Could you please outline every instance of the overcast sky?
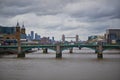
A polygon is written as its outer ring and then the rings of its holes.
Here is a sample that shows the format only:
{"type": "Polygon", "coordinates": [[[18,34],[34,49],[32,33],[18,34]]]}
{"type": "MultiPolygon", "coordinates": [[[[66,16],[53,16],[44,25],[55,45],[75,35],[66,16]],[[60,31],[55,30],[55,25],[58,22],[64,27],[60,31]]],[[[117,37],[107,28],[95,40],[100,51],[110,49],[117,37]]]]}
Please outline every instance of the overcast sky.
{"type": "Polygon", "coordinates": [[[0,25],[5,26],[16,26],[17,21],[19,21],[19,22],[22,27],[23,21],[26,28],[28,34],[32,29],[43,37],[44,36],[48,37],[49,35],[50,37],[54,36],[56,40],[61,40],[62,33],[63,34],[65,34],[67,36],[75,36],[77,33],[79,36],[80,40],[86,40],[88,36],[93,35],[101,35],[105,33],[106,29],[113,28],[119,28],[120,30],[120,0],[0,0],[0,25]]]}

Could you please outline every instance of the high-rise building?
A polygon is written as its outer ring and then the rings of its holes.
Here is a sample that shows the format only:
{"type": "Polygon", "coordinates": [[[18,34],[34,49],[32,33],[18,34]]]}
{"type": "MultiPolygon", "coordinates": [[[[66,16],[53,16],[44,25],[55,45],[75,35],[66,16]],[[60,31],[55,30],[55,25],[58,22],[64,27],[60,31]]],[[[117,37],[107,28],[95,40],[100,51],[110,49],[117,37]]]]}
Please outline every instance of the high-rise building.
{"type": "Polygon", "coordinates": [[[62,37],[62,41],[65,42],[65,35],[63,33],[62,37]]]}
{"type": "Polygon", "coordinates": [[[31,40],[31,35],[29,33],[27,36],[27,40],[31,40]]]}
{"type": "Polygon", "coordinates": [[[36,33],[34,35],[34,31],[31,31],[31,33],[27,35],[27,39],[30,40],[40,40],[41,37],[39,37],[41,36],[36,33]]]}
{"type": "Polygon", "coordinates": [[[41,36],[39,34],[38,37],[39,41],[41,38],[41,36]]]}
{"type": "Polygon", "coordinates": [[[38,38],[38,34],[36,32],[35,34],[35,40],[39,39],[38,38]]]}
{"type": "Polygon", "coordinates": [[[40,40],[40,34],[39,36],[36,32],[35,34],[35,40],[40,40]]]}
{"type": "Polygon", "coordinates": [[[34,37],[34,31],[31,31],[31,38],[33,41],[34,37]]]}
{"type": "Polygon", "coordinates": [[[54,41],[54,37],[52,37],[52,41],[54,41]]]}

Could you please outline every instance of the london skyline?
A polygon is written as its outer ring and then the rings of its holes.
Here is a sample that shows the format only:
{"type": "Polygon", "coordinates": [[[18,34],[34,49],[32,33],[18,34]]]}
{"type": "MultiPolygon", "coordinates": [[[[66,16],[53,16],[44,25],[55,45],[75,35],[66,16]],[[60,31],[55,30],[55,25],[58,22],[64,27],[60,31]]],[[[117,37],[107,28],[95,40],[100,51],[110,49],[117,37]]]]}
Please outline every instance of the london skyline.
{"type": "Polygon", "coordinates": [[[0,25],[7,26],[16,26],[17,21],[22,25],[23,21],[24,22],[27,33],[27,34],[31,31],[33,30],[42,36],[47,36],[51,37],[54,36],[56,40],[60,40],[62,35],[63,34],[65,34],[67,36],[73,36],[78,35],[80,36],[80,40],[86,40],[88,36],[93,35],[102,35],[104,34],[106,29],[113,28],[119,28],[120,30],[120,13],[119,9],[120,5],[119,6],[120,1],[118,0],[19,0],[21,1],[15,0],[0,0],[0,8],[1,6],[0,13],[0,25]]]}

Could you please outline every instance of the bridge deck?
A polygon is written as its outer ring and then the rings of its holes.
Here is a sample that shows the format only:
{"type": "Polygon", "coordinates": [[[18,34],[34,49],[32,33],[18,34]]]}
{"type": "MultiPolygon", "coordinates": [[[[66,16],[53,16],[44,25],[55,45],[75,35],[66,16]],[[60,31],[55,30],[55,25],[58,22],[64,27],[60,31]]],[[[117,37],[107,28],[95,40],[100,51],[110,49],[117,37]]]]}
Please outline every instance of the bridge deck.
{"type": "MultiPolygon", "coordinates": [[[[21,45],[21,48],[43,48],[56,47],[56,45],[21,45]]],[[[98,45],[84,44],[72,44],[66,45],[67,44],[63,45],[59,45],[62,47],[97,47],[98,45]]],[[[15,45],[8,45],[10,46],[6,45],[2,45],[1,47],[0,45],[0,48],[17,48],[19,46],[15,45]]],[[[120,48],[120,45],[103,45],[103,47],[115,47],[120,48]]]]}

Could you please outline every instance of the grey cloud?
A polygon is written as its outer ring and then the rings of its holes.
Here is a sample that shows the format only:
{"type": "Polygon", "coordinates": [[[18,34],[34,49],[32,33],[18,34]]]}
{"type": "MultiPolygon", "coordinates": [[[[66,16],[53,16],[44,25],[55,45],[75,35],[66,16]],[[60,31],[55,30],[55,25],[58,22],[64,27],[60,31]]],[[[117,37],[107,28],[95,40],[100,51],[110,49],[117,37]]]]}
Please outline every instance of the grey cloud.
{"type": "Polygon", "coordinates": [[[77,3],[73,3],[72,5],[72,3],[68,4],[67,6],[68,7],[68,5],[72,8],[73,7],[75,7],[75,9],[78,8],[75,12],[74,9],[72,12],[72,9],[68,10],[67,11],[68,8],[66,8],[65,11],[66,13],[71,15],[71,16],[79,18],[77,17],[87,17],[91,19],[96,19],[97,17],[97,19],[105,17],[114,18],[119,18],[120,16],[120,8],[119,10],[120,6],[119,4],[120,2],[119,0],[100,0],[102,1],[98,0],[94,0],[92,1],[88,0],[89,1],[85,2],[80,3],[82,2],[77,3]]]}
{"type": "Polygon", "coordinates": [[[29,2],[26,0],[19,0],[21,1],[15,0],[1,0],[0,3],[0,8],[1,6],[0,12],[0,16],[5,17],[13,17],[20,14],[28,13],[29,11],[29,5],[33,4],[31,3],[33,2],[29,2]]]}
{"type": "Polygon", "coordinates": [[[106,25],[96,25],[98,26],[93,26],[89,27],[89,32],[92,33],[96,34],[97,33],[101,33],[106,31],[106,29],[110,26],[106,25]]]}
{"type": "Polygon", "coordinates": [[[79,29],[79,27],[75,27],[65,26],[60,26],[56,29],[62,31],[70,31],[74,30],[79,29]]]}
{"type": "Polygon", "coordinates": [[[78,8],[78,11],[72,12],[73,13],[67,12],[68,13],[67,14],[72,16],[75,17],[87,17],[85,16],[92,18],[97,18],[106,17],[110,16],[110,18],[120,18],[120,11],[119,7],[120,9],[119,3],[120,1],[118,0],[90,0],[92,1],[88,0],[83,1],[85,0],[1,0],[0,3],[0,8],[1,6],[0,12],[0,16],[8,16],[6,17],[10,16],[12,17],[17,15],[29,13],[34,13],[38,15],[38,16],[45,15],[54,15],[59,13],[59,14],[61,13],[66,14],[67,13],[63,11],[63,10],[67,5],[71,4],[70,8],[71,7],[72,9],[72,4],[81,3],[79,4],[86,3],[88,4],[79,7],[75,7],[78,8]],[[86,5],[91,5],[89,6],[87,7],[89,8],[85,8],[85,9],[83,8],[88,6],[86,5]],[[83,7],[82,11],[81,8],[81,7],[83,7]],[[96,5],[95,3],[96,1],[96,5]]]}
{"type": "Polygon", "coordinates": [[[3,9],[0,9],[0,16],[7,16],[5,15],[13,17],[14,16],[27,13],[34,13],[38,15],[47,15],[60,13],[60,10],[61,12],[63,6],[70,1],[71,2],[75,1],[73,0],[1,0],[0,3],[0,7],[3,9]]]}
{"type": "Polygon", "coordinates": [[[61,24],[62,25],[49,26],[44,26],[41,28],[46,29],[47,29],[51,31],[53,30],[60,31],[68,31],[75,30],[81,28],[78,26],[74,27],[70,26],[64,26],[61,24]]]}
{"type": "MultiPolygon", "coordinates": [[[[52,31],[57,30],[62,32],[63,31],[67,32],[67,31],[71,32],[75,30],[81,31],[82,30],[87,31],[85,34],[87,35],[93,33],[95,33],[93,34],[104,32],[107,28],[111,28],[108,26],[113,26],[116,28],[120,28],[120,22],[119,24],[120,18],[120,4],[119,6],[120,0],[0,0],[0,24],[4,23],[6,24],[10,24],[9,19],[14,19],[16,20],[15,16],[22,15],[29,13],[31,13],[35,14],[35,18],[40,18],[43,16],[48,15],[53,15],[53,18],[55,17],[54,16],[58,17],[58,15],[57,15],[58,13],[60,18],[61,16],[63,20],[63,21],[60,21],[60,23],[55,23],[49,24],[45,23],[45,21],[47,22],[49,19],[47,21],[47,19],[43,19],[44,21],[43,21],[44,23],[39,23],[39,20],[38,22],[38,24],[32,23],[35,21],[29,18],[24,18],[29,21],[31,21],[30,25],[42,25],[42,27],[40,26],[37,27],[40,28],[52,31]],[[65,20],[70,17],[71,23],[69,24],[72,24],[72,19],[74,24],[74,19],[75,20],[78,22],[73,25],[65,25],[64,21],[65,20]],[[78,23],[84,23],[88,24],[83,27],[84,26],[76,26],[79,25],[78,23]],[[60,15],[61,14],[69,16],[67,17],[63,17],[60,15]],[[77,8],[76,6],[77,4],[77,8]]],[[[51,19],[49,20],[53,20],[58,20],[60,19],[51,19]]],[[[25,15],[24,17],[26,17],[25,15]]],[[[51,16],[50,18],[52,18],[51,16]]],[[[68,22],[70,22],[69,20],[68,22]]],[[[34,19],[34,16],[33,17],[34,19]]]]}

